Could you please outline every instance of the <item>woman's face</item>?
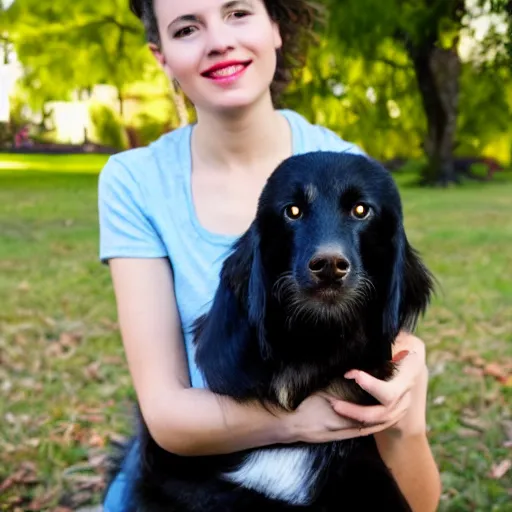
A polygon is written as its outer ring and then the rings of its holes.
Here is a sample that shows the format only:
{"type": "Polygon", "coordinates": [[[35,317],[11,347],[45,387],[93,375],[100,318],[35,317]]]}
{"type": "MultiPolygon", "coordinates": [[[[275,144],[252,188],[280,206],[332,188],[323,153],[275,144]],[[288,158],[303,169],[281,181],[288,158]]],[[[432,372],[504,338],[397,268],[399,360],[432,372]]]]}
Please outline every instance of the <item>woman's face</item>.
{"type": "Polygon", "coordinates": [[[161,48],[151,47],[169,77],[177,80],[184,92],[197,108],[212,110],[238,108],[250,105],[269,92],[269,87],[274,77],[276,66],[276,51],[282,43],[277,24],[270,19],[262,0],[154,0],[154,6],[159,28],[161,48]]]}

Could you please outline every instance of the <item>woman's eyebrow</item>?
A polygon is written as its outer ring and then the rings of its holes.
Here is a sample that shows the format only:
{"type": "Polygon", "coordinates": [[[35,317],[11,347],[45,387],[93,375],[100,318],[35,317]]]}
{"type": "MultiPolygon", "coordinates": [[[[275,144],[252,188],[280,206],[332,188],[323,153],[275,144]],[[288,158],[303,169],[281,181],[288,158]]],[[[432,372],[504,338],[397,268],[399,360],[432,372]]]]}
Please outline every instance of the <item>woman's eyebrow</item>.
{"type": "Polygon", "coordinates": [[[249,0],[232,0],[227,2],[223,5],[223,9],[229,9],[235,7],[239,5],[244,5],[248,7],[253,7],[253,3],[249,0]]]}
{"type": "Polygon", "coordinates": [[[166,28],[169,28],[174,24],[182,22],[196,22],[198,21],[198,17],[196,15],[192,14],[187,14],[178,17],[169,23],[168,27],[166,28]]]}
{"type": "MultiPolygon", "coordinates": [[[[253,9],[253,3],[249,0],[231,0],[222,5],[222,10],[228,10],[242,5],[253,9]]],[[[195,14],[186,14],[178,17],[169,23],[167,29],[169,29],[172,25],[176,23],[187,22],[199,22],[199,17],[195,14]]]]}

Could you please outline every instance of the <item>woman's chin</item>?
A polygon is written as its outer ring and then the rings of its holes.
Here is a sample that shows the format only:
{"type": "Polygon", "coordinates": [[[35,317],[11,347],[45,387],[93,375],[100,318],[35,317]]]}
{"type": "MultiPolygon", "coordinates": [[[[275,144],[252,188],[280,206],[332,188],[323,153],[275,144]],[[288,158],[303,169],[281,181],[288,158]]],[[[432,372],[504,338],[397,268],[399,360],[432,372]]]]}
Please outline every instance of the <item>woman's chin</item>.
{"type": "Polygon", "coordinates": [[[270,90],[260,91],[235,90],[231,91],[224,91],[209,98],[208,103],[204,102],[203,105],[196,104],[196,108],[198,107],[203,110],[209,110],[218,113],[238,112],[242,110],[250,109],[262,102],[262,100],[268,99],[271,105],[271,99],[270,90]]]}

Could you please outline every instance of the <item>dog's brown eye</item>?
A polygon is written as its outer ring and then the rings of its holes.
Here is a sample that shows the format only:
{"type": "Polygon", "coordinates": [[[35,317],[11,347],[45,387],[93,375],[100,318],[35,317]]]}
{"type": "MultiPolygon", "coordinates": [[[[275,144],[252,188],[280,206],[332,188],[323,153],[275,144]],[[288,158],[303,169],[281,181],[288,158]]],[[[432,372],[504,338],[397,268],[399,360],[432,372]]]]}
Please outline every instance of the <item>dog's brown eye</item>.
{"type": "Polygon", "coordinates": [[[298,206],[294,205],[290,205],[285,208],[285,214],[288,218],[292,220],[296,220],[300,218],[302,216],[302,212],[300,208],[298,206]]]}
{"type": "Polygon", "coordinates": [[[362,220],[366,219],[369,215],[371,210],[370,207],[364,204],[360,203],[358,203],[353,207],[352,212],[351,212],[354,217],[360,220],[362,220]]]}

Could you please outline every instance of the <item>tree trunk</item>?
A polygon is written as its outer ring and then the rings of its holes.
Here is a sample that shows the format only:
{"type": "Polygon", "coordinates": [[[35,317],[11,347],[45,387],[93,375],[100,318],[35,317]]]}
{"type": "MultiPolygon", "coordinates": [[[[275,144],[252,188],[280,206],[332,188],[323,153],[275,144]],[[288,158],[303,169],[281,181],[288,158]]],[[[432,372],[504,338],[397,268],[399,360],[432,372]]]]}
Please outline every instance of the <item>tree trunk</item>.
{"type": "Polygon", "coordinates": [[[459,81],[461,70],[461,62],[455,44],[449,49],[443,49],[434,44],[419,48],[410,48],[410,55],[413,61],[417,79],[427,119],[427,132],[424,148],[428,158],[428,164],[423,173],[423,181],[427,184],[437,184],[446,185],[451,182],[458,182],[453,163],[453,150],[456,132],[459,98],[459,81]]]}
{"type": "Polygon", "coordinates": [[[118,98],[119,113],[122,121],[124,121],[124,98],[122,90],[120,86],[118,88],[117,86],[118,98]]]}

